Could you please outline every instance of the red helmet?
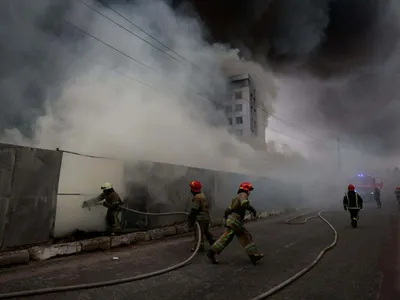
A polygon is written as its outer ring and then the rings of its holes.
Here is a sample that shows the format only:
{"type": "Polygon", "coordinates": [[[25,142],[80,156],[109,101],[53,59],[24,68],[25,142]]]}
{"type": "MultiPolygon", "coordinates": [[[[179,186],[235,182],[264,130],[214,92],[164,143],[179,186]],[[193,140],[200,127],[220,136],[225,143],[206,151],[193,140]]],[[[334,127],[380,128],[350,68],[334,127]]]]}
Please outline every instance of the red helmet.
{"type": "Polygon", "coordinates": [[[240,184],[239,189],[239,190],[243,190],[244,191],[249,192],[253,190],[253,187],[251,183],[247,182],[244,182],[240,184]]]}
{"type": "Polygon", "coordinates": [[[355,189],[354,185],[350,184],[349,186],[348,184],[348,190],[350,191],[354,191],[355,189]]]}
{"type": "Polygon", "coordinates": [[[200,192],[202,188],[202,186],[200,182],[195,180],[194,180],[189,183],[189,187],[190,186],[192,192],[200,192]]]}

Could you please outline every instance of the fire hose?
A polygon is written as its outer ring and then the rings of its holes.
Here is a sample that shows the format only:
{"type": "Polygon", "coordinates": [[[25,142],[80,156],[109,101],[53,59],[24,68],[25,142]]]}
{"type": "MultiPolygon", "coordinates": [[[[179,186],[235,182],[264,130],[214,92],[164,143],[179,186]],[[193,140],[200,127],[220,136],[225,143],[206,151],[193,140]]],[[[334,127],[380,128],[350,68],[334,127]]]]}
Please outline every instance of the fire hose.
{"type": "MultiPolygon", "coordinates": [[[[0,294],[0,299],[6,299],[39,295],[54,293],[80,290],[97,288],[121,284],[127,283],[161,275],[185,266],[194,259],[200,247],[201,237],[200,233],[201,233],[199,224],[196,221],[196,229],[198,233],[196,248],[192,255],[184,261],[175,265],[159,270],[131,277],[124,278],[107,281],[73,285],[47,288],[15,292],[0,294]]],[[[323,249],[314,261],[309,265],[285,281],[250,300],[260,300],[268,297],[289,285],[309,271],[318,263],[326,252],[333,248],[337,244],[338,234],[332,224],[321,215],[323,211],[321,211],[314,215],[306,218],[301,222],[291,223],[293,221],[311,213],[306,213],[299,216],[293,217],[286,220],[286,224],[305,224],[310,219],[319,217],[323,221],[330,227],[334,234],[334,240],[330,245],[323,249]]],[[[155,216],[185,215],[189,214],[185,212],[157,213],[151,213],[143,212],[121,207],[125,210],[142,215],[155,216]]]]}
{"type": "MultiPolygon", "coordinates": [[[[201,231],[200,226],[197,221],[195,223],[196,229],[198,233],[197,236],[197,242],[195,250],[189,258],[184,261],[179,263],[160,270],[155,271],[135,276],[106,281],[82,284],[54,287],[23,291],[0,294],[0,299],[7,299],[21,297],[26,297],[46,294],[63,292],[97,288],[109,286],[122,284],[145,279],[161,275],[172,271],[182,267],[190,263],[194,258],[198,252],[200,247],[201,239],[201,231]]],[[[189,215],[189,213],[185,212],[154,213],[144,212],[134,210],[123,207],[120,208],[137,214],[151,216],[189,215]]]]}
{"type": "Polygon", "coordinates": [[[330,222],[325,219],[322,215],[323,211],[319,211],[316,215],[310,216],[304,219],[303,221],[294,223],[292,221],[296,220],[311,213],[307,213],[294,217],[290,218],[285,221],[286,224],[291,224],[295,225],[304,224],[309,220],[313,218],[319,218],[327,224],[334,233],[334,238],[332,243],[323,249],[312,263],[304,268],[300,271],[285,281],[279,284],[267,291],[251,299],[252,300],[258,300],[265,299],[286,287],[308,272],[314,267],[315,267],[322,258],[325,253],[335,247],[337,243],[338,238],[338,234],[336,230],[330,222]]]}

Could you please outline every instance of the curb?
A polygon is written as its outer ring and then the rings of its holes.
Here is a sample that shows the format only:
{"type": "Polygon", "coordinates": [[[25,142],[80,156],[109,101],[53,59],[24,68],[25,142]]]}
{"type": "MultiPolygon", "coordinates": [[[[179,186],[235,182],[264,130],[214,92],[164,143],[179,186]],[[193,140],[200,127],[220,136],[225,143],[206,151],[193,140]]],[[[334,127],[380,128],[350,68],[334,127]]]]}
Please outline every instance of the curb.
{"type": "MultiPolygon", "coordinates": [[[[190,232],[189,228],[187,224],[168,226],[160,228],[151,229],[147,231],[137,232],[116,236],[106,237],[101,237],[73,242],[57,244],[48,246],[35,246],[23,250],[4,252],[0,252],[0,267],[10,266],[10,265],[26,263],[30,261],[42,261],[57,257],[71,255],[85,252],[110,250],[117,247],[159,240],[168,237],[184,235],[190,232]]],[[[298,211],[303,209],[287,209],[282,211],[261,212],[257,217],[264,219],[279,215],[298,211]]],[[[211,222],[211,228],[220,227],[224,224],[222,219],[214,219],[211,222]]],[[[250,221],[249,215],[245,217],[245,221],[250,221]]]]}
{"type": "Polygon", "coordinates": [[[19,251],[6,252],[0,253],[0,267],[16,264],[19,264],[28,263],[30,259],[30,255],[28,250],[17,250],[19,251]]]}

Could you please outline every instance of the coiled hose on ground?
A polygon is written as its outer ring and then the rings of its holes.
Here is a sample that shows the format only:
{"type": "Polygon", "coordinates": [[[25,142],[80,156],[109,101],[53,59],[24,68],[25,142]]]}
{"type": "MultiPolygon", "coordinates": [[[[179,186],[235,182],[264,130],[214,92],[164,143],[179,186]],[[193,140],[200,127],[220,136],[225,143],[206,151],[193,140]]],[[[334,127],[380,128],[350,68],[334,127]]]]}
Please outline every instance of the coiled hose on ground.
{"type": "MultiPolygon", "coordinates": [[[[71,291],[96,288],[132,282],[156,276],[175,270],[188,264],[196,255],[200,247],[200,234],[198,234],[198,238],[196,248],[192,255],[189,258],[182,262],[164,269],[144,274],[132,277],[124,278],[108,281],[98,282],[94,283],[73,285],[60,287],[55,287],[24,291],[0,294],[0,299],[7,299],[19,297],[25,297],[45,294],[71,291]]],[[[335,246],[337,242],[338,236],[337,232],[333,226],[321,215],[323,211],[320,211],[315,215],[305,218],[303,222],[292,223],[292,221],[300,218],[311,213],[306,213],[286,220],[286,224],[305,224],[310,219],[319,217],[321,219],[331,228],[334,233],[334,240],[330,245],[323,249],[314,261],[309,265],[282,283],[259,295],[250,300],[259,300],[264,299],[284,288],[312,269],[321,259],[324,254],[335,246]]],[[[139,214],[151,216],[189,215],[185,212],[159,213],[150,213],[142,212],[126,208],[122,208],[128,211],[139,214]]],[[[198,233],[200,233],[200,226],[196,221],[196,229],[198,233]]]]}

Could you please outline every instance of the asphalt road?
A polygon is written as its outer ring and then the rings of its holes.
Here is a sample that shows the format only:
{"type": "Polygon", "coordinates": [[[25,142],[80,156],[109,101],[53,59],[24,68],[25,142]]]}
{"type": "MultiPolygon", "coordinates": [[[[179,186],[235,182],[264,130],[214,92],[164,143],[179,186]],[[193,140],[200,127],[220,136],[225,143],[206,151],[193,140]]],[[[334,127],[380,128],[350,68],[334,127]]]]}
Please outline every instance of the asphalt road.
{"type": "MultiPolygon", "coordinates": [[[[311,219],[306,225],[288,225],[283,222],[288,215],[247,224],[248,228],[265,257],[257,266],[252,266],[236,240],[219,257],[220,265],[211,265],[203,254],[199,254],[191,265],[151,279],[110,287],[38,296],[28,299],[55,299],[59,300],[92,299],[100,300],[105,299],[163,299],[167,300],[190,299],[250,299],[284,281],[311,263],[323,248],[333,242],[333,234],[329,227],[320,219],[311,219]]],[[[269,298],[276,300],[336,300],[371,299],[389,300],[400,299],[400,281],[396,270],[400,265],[399,254],[399,209],[395,201],[384,201],[381,211],[370,205],[362,211],[359,228],[355,229],[350,227],[348,214],[339,207],[324,213],[324,217],[333,224],[339,235],[338,245],[326,254],[317,266],[294,283],[269,298]]],[[[161,269],[181,261],[190,255],[189,251],[193,239],[180,237],[146,245],[118,249],[108,252],[101,252],[56,259],[8,269],[0,270],[0,293],[46,287],[84,283],[121,278],[161,269]]]]}

